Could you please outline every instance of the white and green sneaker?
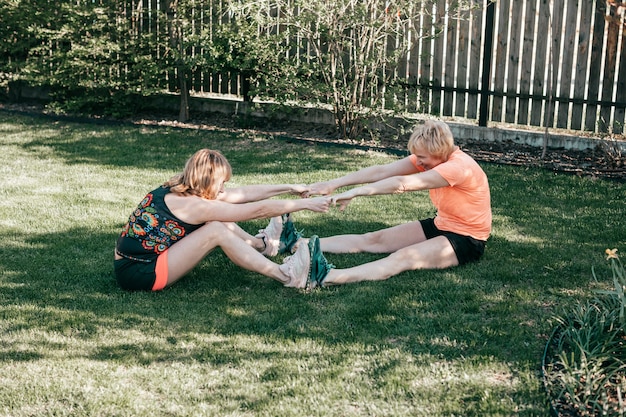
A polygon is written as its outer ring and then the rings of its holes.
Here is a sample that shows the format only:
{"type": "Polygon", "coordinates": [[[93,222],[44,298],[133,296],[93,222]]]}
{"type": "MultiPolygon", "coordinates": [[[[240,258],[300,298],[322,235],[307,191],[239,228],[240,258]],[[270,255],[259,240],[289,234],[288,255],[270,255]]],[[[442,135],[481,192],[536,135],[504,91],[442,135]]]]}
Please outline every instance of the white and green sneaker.
{"type": "Polygon", "coordinates": [[[309,240],[308,245],[310,261],[309,273],[305,287],[307,289],[313,289],[319,286],[323,286],[323,283],[330,270],[335,267],[326,260],[321,249],[319,238],[317,235],[313,235],[309,240]]]}
{"type": "Polygon", "coordinates": [[[282,224],[283,222],[282,232],[280,236],[280,242],[279,246],[278,253],[294,253],[296,250],[296,244],[302,236],[303,231],[297,231],[294,225],[292,215],[289,213],[282,215],[282,224]]]}
{"type": "Polygon", "coordinates": [[[279,266],[279,269],[286,275],[290,277],[290,281],[284,285],[288,287],[304,289],[306,288],[310,270],[311,260],[309,248],[307,244],[299,244],[295,253],[292,255],[285,258],[283,264],[279,266]]]}
{"type": "Polygon", "coordinates": [[[283,232],[283,220],[282,216],[278,216],[270,219],[268,226],[264,229],[259,230],[259,232],[255,237],[260,238],[265,242],[265,248],[261,253],[266,256],[275,256],[279,253],[279,249],[283,232]]]}

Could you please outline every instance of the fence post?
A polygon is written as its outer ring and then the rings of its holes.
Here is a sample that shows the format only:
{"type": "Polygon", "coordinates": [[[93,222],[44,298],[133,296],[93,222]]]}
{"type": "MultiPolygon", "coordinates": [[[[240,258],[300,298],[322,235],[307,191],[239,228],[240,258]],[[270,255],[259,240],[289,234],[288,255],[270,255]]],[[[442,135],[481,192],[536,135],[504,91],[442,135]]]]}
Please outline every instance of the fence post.
{"type": "Polygon", "coordinates": [[[489,0],[486,11],[486,16],[484,40],[483,61],[483,70],[481,84],[481,93],[479,115],[479,126],[487,126],[487,122],[489,114],[489,100],[490,94],[489,90],[493,42],[494,23],[495,15],[495,1],[489,0]]]}

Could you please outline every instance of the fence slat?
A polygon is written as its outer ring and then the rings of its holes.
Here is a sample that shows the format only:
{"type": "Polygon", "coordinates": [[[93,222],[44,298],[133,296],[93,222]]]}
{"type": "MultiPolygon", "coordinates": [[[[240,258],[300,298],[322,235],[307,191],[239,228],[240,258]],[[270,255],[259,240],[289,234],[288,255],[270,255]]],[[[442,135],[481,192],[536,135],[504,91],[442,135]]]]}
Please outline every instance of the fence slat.
{"type": "MultiPolygon", "coordinates": [[[[459,10],[457,15],[458,23],[458,46],[457,51],[458,61],[456,75],[456,86],[462,88],[467,88],[467,84],[466,81],[468,73],[468,56],[470,48],[469,44],[470,40],[470,14],[468,10],[459,10]]],[[[456,94],[454,116],[466,117],[466,99],[467,93],[459,91],[456,94]]]]}
{"type": "Polygon", "coordinates": [[[507,46],[509,43],[508,30],[510,19],[510,0],[502,0],[497,2],[498,10],[497,14],[498,28],[496,34],[497,40],[495,44],[496,49],[495,54],[494,66],[495,72],[492,80],[493,84],[493,90],[495,94],[492,101],[492,109],[491,120],[499,122],[502,121],[503,97],[505,90],[505,80],[507,56],[507,46]]]}
{"type": "Polygon", "coordinates": [[[620,20],[621,34],[621,41],[619,61],[619,67],[616,85],[616,103],[613,126],[613,133],[617,134],[621,134],[624,132],[624,128],[625,116],[626,118],[624,103],[626,103],[626,39],[624,39],[626,32],[624,32],[626,21],[625,23],[623,15],[620,20]]]}
{"type": "MultiPolygon", "coordinates": [[[[610,6],[611,12],[607,18],[608,26],[606,43],[605,62],[602,81],[601,101],[608,102],[612,101],[613,90],[615,86],[615,75],[617,59],[617,52],[619,29],[620,21],[615,17],[616,6],[610,6]]],[[[600,110],[599,131],[608,133],[611,126],[611,120],[612,106],[601,104],[600,110]]]]}
{"type": "MultiPolygon", "coordinates": [[[[413,41],[411,38],[413,32],[409,29],[407,33],[401,35],[399,42],[400,50],[404,51],[398,61],[398,67],[396,70],[396,76],[402,85],[406,86],[410,84],[411,77],[409,73],[412,50],[414,49],[413,41]]],[[[398,98],[404,108],[408,108],[410,100],[411,100],[409,94],[410,92],[408,88],[403,88],[395,93],[403,96],[398,98]]],[[[406,12],[411,16],[415,6],[411,4],[406,12]]],[[[404,11],[398,11],[398,12],[403,19],[402,12],[404,11]]]]}
{"type": "Polygon", "coordinates": [[[505,122],[512,123],[516,122],[517,106],[517,100],[516,95],[518,91],[519,78],[520,50],[520,41],[522,37],[521,33],[522,29],[523,2],[515,1],[511,5],[511,17],[508,51],[507,86],[506,89],[508,96],[505,103],[505,122]]]}
{"type": "MultiPolygon", "coordinates": [[[[458,52],[457,45],[457,30],[459,22],[457,16],[447,16],[447,25],[445,47],[445,52],[444,83],[445,87],[455,87],[455,71],[456,57],[458,52]]],[[[452,116],[453,114],[454,98],[455,94],[452,90],[446,89],[443,95],[443,107],[442,114],[445,116],[452,116]]],[[[447,4],[444,10],[451,10],[449,9],[455,5],[452,4],[447,4]]]]}
{"type": "Polygon", "coordinates": [[[420,90],[419,99],[419,104],[418,113],[428,113],[431,106],[432,99],[431,97],[432,89],[429,88],[432,78],[431,74],[432,66],[432,43],[431,38],[435,29],[429,13],[425,11],[422,15],[422,23],[420,41],[421,47],[421,51],[419,55],[420,66],[419,79],[420,90]]]}
{"type": "Polygon", "coordinates": [[[547,76],[549,83],[547,94],[549,99],[545,107],[544,116],[544,126],[550,127],[554,127],[555,112],[557,104],[556,99],[557,98],[559,70],[561,60],[559,54],[562,36],[563,18],[562,12],[564,9],[564,4],[565,0],[554,0],[550,25],[551,43],[548,55],[548,64],[550,69],[547,76]]]}
{"type": "MultiPolygon", "coordinates": [[[[417,88],[419,84],[419,65],[420,59],[419,55],[420,51],[420,30],[418,22],[412,22],[410,29],[411,33],[407,35],[407,39],[410,43],[410,47],[407,53],[406,83],[407,103],[406,107],[408,112],[417,112],[419,108],[419,89],[417,88]]],[[[414,16],[414,9],[416,6],[413,2],[410,7],[410,15],[414,16]]]]}
{"type": "Polygon", "coordinates": [[[537,0],[530,0],[526,2],[522,49],[520,60],[520,67],[519,88],[520,94],[518,114],[517,119],[517,123],[524,125],[528,123],[530,103],[530,89],[532,77],[532,70],[533,58],[532,54],[533,48],[533,42],[536,37],[536,33],[537,29],[535,25],[537,12],[537,0]]]}
{"type": "MultiPolygon", "coordinates": [[[[560,83],[558,90],[558,96],[561,98],[567,98],[571,97],[572,72],[576,49],[575,47],[577,27],[577,17],[579,12],[578,7],[579,0],[568,0],[566,4],[567,9],[564,28],[564,32],[560,66],[561,70],[560,83]]],[[[565,101],[559,101],[556,125],[559,128],[567,128],[569,124],[570,103],[565,101]]]]}
{"type": "Polygon", "coordinates": [[[470,52],[468,68],[469,73],[468,80],[468,88],[470,91],[467,98],[467,108],[466,117],[472,119],[478,118],[478,100],[479,96],[477,92],[480,87],[479,83],[481,78],[481,62],[483,46],[483,27],[484,15],[486,12],[486,1],[490,0],[476,0],[471,5],[470,21],[471,23],[471,35],[470,52]]]}
{"type": "Polygon", "coordinates": [[[587,90],[587,84],[589,77],[588,72],[589,70],[588,65],[589,55],[591,51],[591,34],[594,6],[593,2],[582,0],[579,10],[580,16],[580,21],[577,46],[577,58],[575,66],[573,98],[579,98],[581,101],[574,101],[572,105],[570,128],[578,130],[583,126],[583,103],[587,90]]]}
{"type": "Polygon", "coordinates": [[[545,93],[544,89],[545,87],[546,68],[549,62],[547,55],[549,39],[548,32],[550,25],[550,6],[548,0],[541,0],[538,11],[537,30],[537,35],[535,41],[535,46],[534,73],[532,87],[531,113],[530,124],[536,126],[542,126],[544,105],[544,100],[534,97],[543,96],[545,93]]]}
{"type": "Polygon", "coordinates": [[[602,52],[604,36],[605,23],[605,14],[603,0],[597,0],[595,4],[593,30],[592,34],[591,55],[591,60],[588,77],[588,87],[587,87],[589,103],[586,108],[586,112],[584,130],[594,131],[596,126],[597,118],[597,101],[599,96],[600,80],[600,75],[602,60],[602,52]]]}
{"type": "Polygon", "coordinates": [[[432,73],[431,84],[434,88],[431,94],[431,114],[440,115],[442,110],[441,109],[442,93],[440,87],[444,84],[443,73],[444,65],[443,61],[445,37],[445,28],[444,24],[445,10],[445,0],[438,0],[436,4],[435,22],[434,23],[435,32],[440,34],[434,38],[432,73]]]}

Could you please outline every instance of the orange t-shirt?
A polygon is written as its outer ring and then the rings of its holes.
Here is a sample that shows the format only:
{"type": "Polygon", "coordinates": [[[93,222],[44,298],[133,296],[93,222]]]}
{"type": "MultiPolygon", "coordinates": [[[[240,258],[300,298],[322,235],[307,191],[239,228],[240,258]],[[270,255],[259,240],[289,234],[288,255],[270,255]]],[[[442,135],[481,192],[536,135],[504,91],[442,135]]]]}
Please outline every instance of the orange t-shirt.
{"type": "MultiPolygon", "coordinates": [[[[457,149],[450,156],[448,160],[432,168],[444,178],[451,185],[429,190],[430,198],[437,210],[437,215],[434,221],[438,229],[473,237],[479,240],[487,240],[491,231],[492,216],[490,198],[490,191],[487,176],[475,160],[461,150],[457,149]]],[[[418,168],[416,156],[411,155],[409,160],[418,168]]]]}

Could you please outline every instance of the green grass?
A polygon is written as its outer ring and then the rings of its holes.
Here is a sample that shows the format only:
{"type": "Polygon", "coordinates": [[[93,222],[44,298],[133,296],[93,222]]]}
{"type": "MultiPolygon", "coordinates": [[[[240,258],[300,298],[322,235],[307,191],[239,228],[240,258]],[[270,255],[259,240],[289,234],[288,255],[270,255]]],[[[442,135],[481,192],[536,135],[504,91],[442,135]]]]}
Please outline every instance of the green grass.
{"type": "MultiPolygon", "coordinates": [[[[541,356],[557,312],[591,295],[591,268],[605,269],[604,250],[608,247],[626,250],[624,184],[506,166],[484,165],[492,187],[494,230],[481,263],[442,271],[408,271],[384,282],[362,283],[304,293],[233,265],[218,250],[175,286],[160,293],[127,293],[117,288],[112,271],[113,244],[125,220],[144,194],[182,168],[186,159],[201,146],[222,150],[234,167],[233,185],[273,182],[307,183],[331,178],[361,167],[393,160],[394,156],[287,142],[249,133],[71,122],[0,112],[0,351],[0,415],[5,416],[391,416],[547,416],[549,404],[540,378],[541,356]]],[[[321,236],[373,230],[434,214],[426,192],[409,195],[365,198],[354,201],[345,213],[297,213],[296,226],[321,236]]],[[[341,268],[374,259],[376,255],[330,255],[328,260],[341,268]]],[[[242,227],[255,233],[266,221],[243,222],[242,227]]]]}

